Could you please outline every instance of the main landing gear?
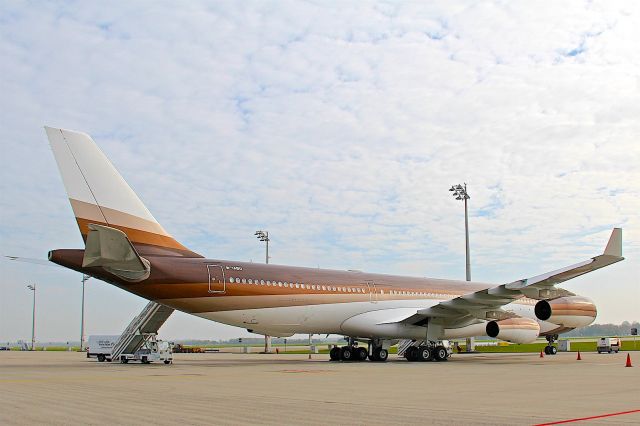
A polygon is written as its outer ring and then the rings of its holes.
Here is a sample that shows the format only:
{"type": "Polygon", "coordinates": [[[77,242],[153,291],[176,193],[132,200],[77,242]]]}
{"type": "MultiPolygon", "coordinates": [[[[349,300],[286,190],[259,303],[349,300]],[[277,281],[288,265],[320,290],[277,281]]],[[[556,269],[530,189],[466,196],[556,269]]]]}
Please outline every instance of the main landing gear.
{"type": "Polygon", "coordinates": [[[547,338],[548,344],[544,349],[544,353],[547,355],[553,355],[557,354],[557,347],[553,345],[554,341],[558,339],[559,335],[549,335],[545,337],[547,338]]]}
{"type": "Polygon", "coordinates": [[[405,350],[404,357],[411,362],[440,361],[445,361],[449,359],[450,354],[444,346],[439,344],[433,344],[429,345],[411,346],[405,350]]]}
{"type": "Polygon", "coordinates": [[[388,350],[382,346],[374,346],[370,345],[369,351],[367,348],[358,346],[354,339],[349,339],[349,343],[347,346],[339,347],[333,347],[329,353],[331,361],[341,361],[356,362],[365,361],[368,357],[370,361],[379,362],[383,362],[387,361],[389,354],[388,350]]]}

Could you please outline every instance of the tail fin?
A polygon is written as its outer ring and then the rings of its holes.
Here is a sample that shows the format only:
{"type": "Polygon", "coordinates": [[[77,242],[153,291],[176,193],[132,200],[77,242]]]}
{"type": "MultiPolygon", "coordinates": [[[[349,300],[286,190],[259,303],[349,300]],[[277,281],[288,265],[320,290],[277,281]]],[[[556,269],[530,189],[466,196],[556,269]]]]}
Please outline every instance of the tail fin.
{"type": "Polygon", "coordinates": [[[79,132],[57,128],[45,127],[46,132],[65,186],[74,213],[83,238],[86,242],[89,231],[88,224],[106,225],[123,231],[140,252],[144,254],[160,254],[190,257],[201,257],[178,242],[164,230],[89,135],[79,132]]]}

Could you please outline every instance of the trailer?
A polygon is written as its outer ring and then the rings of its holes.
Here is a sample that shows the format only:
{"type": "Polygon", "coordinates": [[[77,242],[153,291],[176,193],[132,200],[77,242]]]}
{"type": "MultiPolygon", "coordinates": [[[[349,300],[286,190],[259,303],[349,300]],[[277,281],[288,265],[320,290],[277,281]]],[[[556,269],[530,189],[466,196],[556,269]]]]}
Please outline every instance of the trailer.
{"type": "Polygon", "coordinates": [[[89,337],[87,351],[87,358],[91,358],[95,357],[100,362],[111,361],[111,355],[113,348],[120,338],[120,335],[93,335],[89,337]]]}

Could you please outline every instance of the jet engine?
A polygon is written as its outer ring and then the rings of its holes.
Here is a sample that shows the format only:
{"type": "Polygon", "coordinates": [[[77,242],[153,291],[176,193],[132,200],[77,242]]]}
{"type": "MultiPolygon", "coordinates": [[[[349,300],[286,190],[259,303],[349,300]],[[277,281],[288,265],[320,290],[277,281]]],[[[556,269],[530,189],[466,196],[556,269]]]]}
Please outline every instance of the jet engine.
{"type": "Polygon", "coordinates": [[[568,296],[550,300],[541,300],[535,306],[535,314],[538,319],[566,327],[574,328],[587,326],[593,322],[597,314],[597,310],[595,304],[590,299],[580,296],[568,296]]]}
{"type": "Polygon", "coordinates": [[[491,337],[515,343],[529,343],[535,341],[539,334],[540,330],[539,324],[535,320],[528,318],[511,318],[503,320],[488,322],[486,326],[486,334],[491,337]]]}

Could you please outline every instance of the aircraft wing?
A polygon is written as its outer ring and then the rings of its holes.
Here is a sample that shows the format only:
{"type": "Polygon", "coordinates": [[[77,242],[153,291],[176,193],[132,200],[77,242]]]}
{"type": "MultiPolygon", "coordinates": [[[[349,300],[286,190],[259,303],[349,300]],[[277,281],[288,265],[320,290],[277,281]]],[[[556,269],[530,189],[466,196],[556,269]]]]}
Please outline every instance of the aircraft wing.
{"type": "Polygon", "coordinates": [[[501,320],[518,316],[516,314],[503,310],[502,307],[521,297],[526,297],[537,300],[552,299],[565,296],[573,296],[574,294],[566,290],[554,287],[555,285],[587,273],[623,260],[622,253],[622,228],[614,228],[603,254],[582,262],[540,275],[520,280],[467,294],[456,298],[444,301],[432,307],[421,310],[401,322],[417,325],[424,325],[429,318],[441,318],[444,323],[459,323],[475,319],[480,320],[501,320]]]}

